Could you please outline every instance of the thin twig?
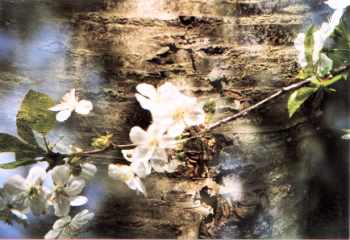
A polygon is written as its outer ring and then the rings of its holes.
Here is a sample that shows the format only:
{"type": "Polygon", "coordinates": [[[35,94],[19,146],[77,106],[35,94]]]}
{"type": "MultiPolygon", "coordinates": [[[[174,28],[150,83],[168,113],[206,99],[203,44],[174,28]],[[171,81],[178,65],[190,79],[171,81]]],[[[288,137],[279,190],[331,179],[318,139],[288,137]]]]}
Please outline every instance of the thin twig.
{"type": "Polygon", "coordinates": [[[297,89],[311,82],[308,78],[307,80],[302,81],[288,86],[281,89],[276,92],[268,97],[249,107],[235,114],[225,118],[213,124],[208,126],[205,130],[205,132],[212,130],[221,126],[236,119],[246,115],[251,111],[256,109],[260,107],[266,103],[279,96],[286,92],[296,89],[297,89]]]}
{"type": "MultiPolygon", "coordinates": [[[[204,131],[207,132],[223,125],[236,119],[246,115],[251,111],[256,109],[260,107],[266,103],[279,96],[286,92],[288,92],[299,88],[311,82],[311,79],[307,79],[300,82],[295,83],[288,86],[284,87],[268,97],[249,107],[231,116],[225,118],[207,127],[204,131]]],[[[331,75],[337,75],[350,69],[350,65],[346,65],[334,70],[331,75]]]]}
{"type": "MultiPolygon", "coordinates": [[[[233,115],[229,116],[210,125],[203,130],[199,133],[197,135],[182,139],[177,142],[179,143],[186,142],[186,141],[197,138],[201,136],[205,133],[209,131],[217,128],[236,119],[247,115],[251,111],[259,108],[272,100],[285,93],[302,87],[312,82],[310,78],[290,85],[282,88],[278,90],[274,93],[266,98],[247,108],[233,115]]],[[[137,146],[134,144],[129,144],[119,145],[121,144],[110,143],[110,145],[103,149],[93,150],[80,153],[80,155],[88,155],[102,153],[108,150],[113,149],[129,149],[137,146]]],[[[332,71],[333,76],[340,74],[350,69],[350,65],[346,65],[332,71]]]]}

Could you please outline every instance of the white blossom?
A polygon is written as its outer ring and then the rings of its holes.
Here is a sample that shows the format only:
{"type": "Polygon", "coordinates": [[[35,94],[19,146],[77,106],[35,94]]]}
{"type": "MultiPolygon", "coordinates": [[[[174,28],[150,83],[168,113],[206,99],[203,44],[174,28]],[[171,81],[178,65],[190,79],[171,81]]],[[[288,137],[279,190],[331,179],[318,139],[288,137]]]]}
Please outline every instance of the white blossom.
{"type": "Polygon", "coordinates": [[[86,226],[94,217],[94,213],[90,212],[86,209],[77,214],[73,219],[69,216],[66,216],[57,220],[54,224],[51,230],[45,235],[45,239],[57,239],[70,238],[75,236],[79,234],[85,225],[86,226]]]}
{"type": "Polygon", "coordinates": [[[161,125],[167,128],[167,133],[173,137],[180,135],[186,127],[203,124],[205,120],[205,115],[201,105],[197,101],[196,97],[190,97],[183,94],[171,83],[166,83],[162,85],[156,90],[152,85],[142,83],[138,85],[136,88],[140,94],[136,94],[136,97],[141,106],[145,109],[151,112],[154,124],[161,125]]]}
{"type": "Polygon", "coordinates": [[[30,208],[34,215],[46,214],[48,207],[47,198],[48,200],[48,190],[42,185],[46,177],[46,172],[44,168],[38,167],[34,167],[30,169],[28,176],[25,180],[21,175],[15,175],[9,178],[4,185],[4,188],[7,193],[14,196],[14,197],[23,198],[25,206],[30,208]]]}
{"type": "MultiPolygon", "coordinates": [[[[320,28],[316,31],[313,34],[314,43],[312,56],[313,60],[313,64],[317,64],[320,58],[320,54],[327,40],[334,31],[337,26],[338,26],[343,15],[346,7],[350,6],[350,1],[346,0],[347,1],[339,0],[328,0],[326,3],[328,6],[335,10],[334,12],[328,21],[322,24],[320,28]]],[[[305,41],[305,34],[300,32],[294,42],[294,45],[298,52],[298,64],[303,68],[307,66],[306,56],[304,43],[305,41]]]]}
{"type": "Polygon", "coordinates": [[[52,177],[54,185],[54,189],[52,194],[50,198],[50,201],[54,208],[56,216],[66,216],[70,210],[70,206],[78,206],[83,205],[87,202],[87,198],[84,196],[79,196],[85,186],[85,181],[81,178],[71,176],[71,172],[69,166],[65,165],[61,165],[55,167],[51,172],[52,177]]]}
{"type": "Polygon", "coordinates": [[[341,9],[341,10],[346,8],[346,7],[350,6],[350,1],[348,0],[329,0],[325,2],[327,5],[333,9],[337,10],[341,9]]]}
{"type": "Polygon", "coordinates": [[[147,196],[147,194],[144,186],[140,178],[137,176],[135,174],[130,166],[118,164],[110,164],[108,168],[108,174],[112,179],[122,181],[131,189],[141,193],[147,196]]]}
{"type": "Polygon", "coordinates": [[[149,84],[143,83],[137,85],[136,88],[138,92],[135,96],[138,101],[142,107],[143,108],[150,111],[152,114],[156,114],[161,110],[165,103],[175,100],[178,95],[182,95],[178,88],[171,83],[166,82],[162,85],[156,89],[155,87],[149,84]]]}
{"type": "Polygon", "coordinates": [[[89,163],[84,163],[80,164],[81,169],[81,173],[80,173],[79,177],[83,178],[86,182],[89,182],[95,175],[97,171],[97,167],[93,164],[89,163]]]}
{"type": "Polygon", "coordinates": [[[80,102],[78,98],[75,94],[75,89],[72,89],[72,90],[64,95],[61,102],[59,104],[52,107],[48,110],[54,111],[59,113],[56,114],[56,120],[60,122],[62,122],[68,119],[71,115],[73,111],[74,111],[79,114],[86,115],[90,113],[90,112],[93,108],[93,106],[91,102],[87,100],[80,100],[80,102]]]}
{"type": "Polygon", "coordinates": [[[198,104],[197,99],[193,97],[189,97],[184,95],[180,95],[176,100],[166,103],[167,107],[164,105],[163,111],[160,111],[159,114],[154,115],[153,121],[158,124],[163,125],[167,128],[167,134],[174,137],[179,136],[187,127],[204,124],[205,120],[205,114],[200,104],[198,104]]]}
{"type": "Polygon", "coordinates": [[[305,53],[305,39],[306,35],[303,33],[299,33],[297,37],[294,42],[294,46],[298,52],[298,64],[303,68],[305,68],[307,65],[307,61],[305,53]]]}
{"type": "Polygon", "coordinates": [[[334,31],[337,26],[338,26],[343,15],[346,7],[350,5],[350,1],[334,0],[330,0],[325,3],[335,10],[335,11],[332,15],[328,21],[322,24],[319,30],[314,33],[314,43],[313,58],[313,62],[315,65],[318,61],[320,57],[320,53],[324,46],[327,40],[334,31]]]}
{"type": "Polygon", "coordinates": [[[155,124],[149,126],[148,131],[146,131],[139,127],[133,127],[130,132],[129,136],[132,143],[136,145],[136,148],[129,150],[122,150],[122,154],[127,160],[131,162],[131,167],[136,174],[140,177],[145,177],[151,173],[152,164],[155,165],[156,163],[152,163],[152,160],[162,161],[166,163],[168,162],[168,157],[165,149],[172,148],[175,146],[175,140],[171,137],[165,134],[165,129],[162,127],[155,124]]]}
{"type": "Polygon", "coordinates": [[[27,216],[25,214],[27,211],[28,207],[25,201],[25,198],[23,198],[23,195],[13,195],[3,188],[1,189],[0,190],[0,213],[3,212],[9,212],[14,215],[18,218],[23,220],[27,220],[27,216]]]}

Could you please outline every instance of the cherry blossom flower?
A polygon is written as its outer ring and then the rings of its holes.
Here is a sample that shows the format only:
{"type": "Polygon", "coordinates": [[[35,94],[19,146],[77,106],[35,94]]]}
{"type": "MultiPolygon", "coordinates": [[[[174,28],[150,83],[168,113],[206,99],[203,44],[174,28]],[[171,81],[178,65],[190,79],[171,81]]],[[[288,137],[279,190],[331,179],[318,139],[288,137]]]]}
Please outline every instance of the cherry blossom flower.
{"type": "Polygon", "coordinates": [[[330,0],[326,2],[328,6],[335,10],[328,22],[323,23],[320,28],[319,30],[314,33],[314,43],[313,58],[313,62],[315,65],[318,61],[320,57],[320,53],[324,46],[327,40],[334,31],[337,26],[338,26],[343,15],[346,7],[350,6],[350,1],[330,0]]]}
{"type": "Polygon", "coordinates": [[[89,182],[95,175],[97,171],[97,167],[93,164],[89,163],[84,163],[80,164],[81,169],[81,173],[80,173],[79,177],[83,178],[86,182],[89,182]]]}
{"type": "Polygon", "coordinates": [[[164,106],[164,110],[155,115],[153,121],[158,124],[163,125],[167,128],[167,134],[174,137],[179,136],[187,127],[204,124],[205,120],[205,113],[200,104],[198,104],[196,97],[190,97],[183,95],[179,95],[175,101],[169,102],[166,104],[168,107],[164,106]]]}
{"type": "Polygon", "coordinates": [[[83,205],[87,202],[87,198],[84,196],[79,196],[85,186],[85,181],[81,178],[73,177],[70,170],[69,166],[65,165],[61,165],[55,167],[51,172],[52,177],[54,185],[54,189],[50,199],[49,199],[54,208],[56,216],[66,216],[70,210],[70,206],[79,206],[83,205]]]}
{"type": "Polygon", "coordinates": [[[110,164],[108,168],[108,174],[112,179],[122,181],[131,189],[141,193],[147,196],[147,194],[144,186],[142,182],[138,176],[136,176],[131,167],[126,165],[116,164],[110,164]]]}
{"type": "Polygon", "coordinates": [[[72,89],[72,90],[64,95],[62,99],[61,103],[50,108],[48,109],[51,111],[59,112],[56,114],[56,120],[60,122],[63,122],[67,120],[71,115],[73,111],[74,111],[79,114],[86,115],[90,113],[90,112],[93,108],[93,106],[91,102],[87,100],[80,100],[80,102],[78,98],[75,94],[75,89],[72,89]]]}
{"type": "Polygon", "coordinates": [[[86,209],[76,214],[76,216],[72,218],[70,216],[66,216],[57,220],[54,224],[51,230],[45,235],[45,239],[53,239],[70,238],[75,236],[81,232],[81,231],[88,223],[90,221],[94,218],[94,213],[90,212],[86,209]]]}
{"type": "Polygon", "coordinates": [[[136,85],[136,89],[138,92],[135,96],[143,109],[149,110],[152,114],[156,114],[161,111],[163,111],[164,104],[168,103],[168,102],[176,100],[177,96],[181,95],[181,93],[178,88],[171,83],[166,82],[162,85],[156,89],[155,87],[149,84],[143,83],[136,85]]]}
{"type": "MultiPolygon", "coordinates": [[[[329,0],[325,2],[329,7],[335,10],[334,12],[328,21],[322,24],[320,28],[313,33],[314,42],[312,58],[313,58],[313,64],[317,64],[320,58],[320,54],[327,40],[334,31],[337,26],[338,26],[343,15],[346,7],[350,6],[350,1],[333,0],[329,0]]],[[[298,64],[303,68],[307,66],[307,62],[306,59],[304,41],[305,43],[305,34],[300,32],[294,42],[294,45],[298,52],[298,64]]]]}
{"type": "Polygon", "coordinates": [[[137,126],[132,128],[129,135],[131,142],[137,146],[136,148],[129,150],[122,150],[122,153],[125,158],[126,159],[131,162],[131,167],[136,174],[141,178],[146,176],[151,173],[152,164],[156,166],[156,162],[151,161],[154,160],[168,162],[167,154],[165,149],[172,148],[175,146],[176,142],[173,138],[165,134],[165,129],[161,126],[155,124],[149,126],[147,131],[137,126]]]}
{"type": "Polygon", "coordinates": [[[141,106],[145,109],[150,111],[152,115],[154,123],[161,125],[167,128],[167,133],[173,137],[180,135],[186,127],[203,124],[205,120],[205,115],[201,105],[197,101],[196,97],[190,97],[183,94],[171,83],[166,83],[155,89],[152,85],[146,84],[139,84],[136,88],[140,94],[136,94],[136,97],[141,106]]]}
{"type": "Polygon", "coordinates": [[[305,68],[307,66],[307,62],[305,52],[305,39],[306,35],[303,33],[299,33],[297,37],[294,41],[294,46],[298,52],[298,61],[297,61],[300,66],[300,67],[305,68]]]}
{"type": "Polygon", "coordinates": [[[48,202],[47,204],[48,196],[48,190],[42,185],[46,177],[46,172],[44,168],[38,167],[34,167],[30,169],[28,176],[25,180],[21,175],[15,175],[9,178],[4,185],[5,191],[11,195],[23,198],[25,206],[30,208],[34,215],[38,215],[47,213],[48,207],[48,202]]]}
{"type": "Polygon", "coordinates": [[[27,211],[28,207],[25,202],[25,199],[20,195],[14,195],[8,192],[7,188],[6,191],[4,188],[0,189],[0,213],[4,213],[4,211],[6,216],[7,214],[5,213],[10,213],[17,217],[18,218],[23,220],[27,220],[27,216],[25,214],[27,211]]]}
{"type": "Polygon", "coordinates": [[[350,1],[346,0],[329,0],[325,2],[327,5],[333,9],[337,10],[341,9],[345,9],[346,7],[350,6],[350,1]]]}

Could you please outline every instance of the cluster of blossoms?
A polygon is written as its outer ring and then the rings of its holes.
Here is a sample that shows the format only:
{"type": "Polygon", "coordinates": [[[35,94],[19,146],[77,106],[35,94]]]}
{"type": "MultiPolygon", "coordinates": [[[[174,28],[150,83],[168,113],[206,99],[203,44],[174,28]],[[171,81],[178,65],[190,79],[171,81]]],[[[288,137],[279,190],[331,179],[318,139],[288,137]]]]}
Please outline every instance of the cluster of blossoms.
{"type": "MultiPolygon", "coordinates": [[[[312,62],[314,66],[318,66],[317,72],[321,75],[328,74],[322,69],[326,66],[331,66],[326,68],[330,70],[332,67],[333,62],[325,53],[321,53],[328,39],[334,31],[339,24],[344,13],[346,8],[350,5],[350,1],[346,0],[329,0],[325,2],[331,9],[335,10],[328,22],[323,23],[318,30],[313,33],[313,43],[312,62]]],[[[306,35],[305,33],[299,33],[294,43],[295,48],[298,50],[298,62],[301,67],[304,68],[308,66],[308,61],[307,61],[305,45],[306,35]]]]}
{"type": "Polygon", "coordinates": [[[177,87],[170,83],[165,83],[157,88],[149,84],[141,83],[136,88],[137,92],[136,98],[142,108],[150,111],[152,118],[152,123],[146,131],[137,126],[132,128],[129,135],[131,141],[136,147],[129,150],[122,150],[123,157],[130,162],[130,166],[121,167],[113,164],[109,165],[109,174],[112,178],[124,181],[130,188],[146,194],[145,189],[140,179],[145,177],[151,173],[152,169],[157,172],[174,172],[179,163],[175,160],[169,162],[166,150],[176,147],[176,137],[182,134],[187,127],[204,124],[205,119],[205,115],[201,105],[200,105],[195,97],[191,97],[183,94],[177,87]]]}
{"type": "MultiPolygon", "coordinates": [[[[17,175],[12,176],[5,182],[3,187],[0,191],[0,211],[11,213],[21,219],[26,220],[27,218],[26,214],[30,211],[36,216],[47,214],[50,206],[53,206],[55,216],[67,218],[70,211],[71,206],[80,206],[85,204],[89,200],[84,196],[80,196],[88,180],[95,175],[97,169],[93,164],[85,163],[80,165],[82,170],[79,176],[73,176],[70,166],[66,164],[57,166],[47,173],[44,167],[35,166],[30,169],[27,178],[17,175]]],[[[55,238],[60,236],[61,231],[56,231],[57,235],[55,238]]],[[[46,237],[52,238],[53,234],[52,232],[46,237]]],[[[93,215],[89,214],[90,219],[93,215]]],[[[56,222],[55,225],[60,224],[56,222]]]]}

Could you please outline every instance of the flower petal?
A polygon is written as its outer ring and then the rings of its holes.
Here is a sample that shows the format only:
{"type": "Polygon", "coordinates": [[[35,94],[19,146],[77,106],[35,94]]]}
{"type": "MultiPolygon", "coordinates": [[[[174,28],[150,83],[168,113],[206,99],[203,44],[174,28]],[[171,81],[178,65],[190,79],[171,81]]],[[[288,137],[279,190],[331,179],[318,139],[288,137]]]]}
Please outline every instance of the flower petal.
{"type": "Polygon", "coordinates": [[[333,9],[343,9],[350,5],[350,2],[345,0],[329,0],[325,2],[327,5],[333,9]]]}
{"type": "Polygon", "coordinates": [[[72,197],[76,196],[81,193],[86,184],[84,180],[82,179],[76,178],[72,178],[74,179],[70,180],[68,184],[65,188],[65,193],[72,197]]]}
{"type": "Polygon", "coordinates": [[[59,104],[58,104],[48,109],[48,110],[57,112],[70,109],[70,108],[67,104],[61,103],[59,104]]]}
{"type": "Polygon", "coordinates": [[[63,122],[67,120],[71,115],[72,111],[68,109],[69,110],[64,110],[57,113],[56,116],[56,120],[59,122],[63,122]]]}
{"type": "Polygon", "coordinates": [[[151,165],[147,162],[149,161],[134,161],[136,162],[132,162],[130,166],[135,174],[139,177],[143,178],[150,174],[151,172],[151,165]]]}
{"type": "Polygon", "coordinates": [[[43,191],[41,190],[40,192],[36,195],[32,196],[29,200],[29,205],[31,212],[32,210],[33,215],[37,216],[46,214],[48,210],[48,198],[47,200],[48,195],[43,191]]]}
{"type": "Polygon", "coordinates": [[[55,199],[53,203],[54,211],[56,216],[60,217],[68,215],[70,211],[70,199],[69,197],[64,195],[65,194],[56,194],[55,197],[55,199]]]}
{"type": "Polygon", "coordinates": [[[18,210],[14,209],[11,209],[11,213],[15,215],[17,217],[23,220],[27,220],[28,219],[26,215],[22,212],[18,210]]]}
{"type": "Polygon", "coordinates": [[[146,131],[141,128],[137,126],[134,126],[130,131],[129,135],[130,139],[134,144],[139,145],[146,144],[148,141],[149,137],[146,131]]]}
{"type": "Polygon", "coordinates": [[[146,97],[151,98],[149,99],[154,99],[156,98],[158,94],[154,86],[145,83],[141,83],[136,86],[136,90],[141,94],[146,97]]]}
{"type": "Polygon", "coordinates": [[[62,101],[68,103],[73,103],[77,101],[77,98],[75,92],[76,91],[74,87],[73,89],[72,89],[62,97],[62,101]]]}
{"type": "Polygon", "coordinates": [[[26,180],[28,184],[41,184],[44,180],[46,177],[46,170],[41,167],[32,167],[29,172],[27,177],[26,180]]]}
{"type": "Polygon", "coordinates": [[[49,231],[49,233],[48,231],[44,237],[44,239],[58,239],[60,235],[61,231],[61,229],[53,229],[49,231]]]}
{"type": "Polygon", "coordinates": [[[92,109],[93,109],[93,105],[90,101],[86,100],[82,100],[80,101],[79,101],[75,109],[75,113],[76,112],[80,114],[85,115],[89,114],[92,109]]]}
{"type": "Polygon", "coordinates": [[[126,165],[116,164],[110,164],[108,167],[108,174],[112,179],[121,181],[126,182],[131,180],[134,176],[134,174],[131,167],[126,165]]]}
{"type": "Polygon", "coordinates": [[[71,221],[71,217],[70,216],[66,216],[64,217],[59,219],[54,223],[53,228],[54,229],[61,229],[67,225],[71,221]]]}
{"type": "Polygon", "coordinates": [[[182,94],[178,88],[176,86],[169,82],[167,82],[163,84],[158,88],[158,91],[160,95],[162,100],[168,99],[174,99],[178,97],[178,95],[182,94]]]}
{"type": "Polygon", "coordinates": [[[204,112],[201,107],[197,107],[196,109],[193,109],[193,111],[187,113],[184,118],[184,121],[187,126],[193,126],[197,125],[204,124],[205,120],[205,116],[204,112]]]}
{"type": "Polygon", "coordinates": [[[160,139],[165,132],[166,131],[166,127],[163,125],[155,123],[154,123],[150,125],[147,130],[148,135],[155,138],[156,139],[160,139]]]}
{"type": "Polygon", "coordinates": [[[71,200],[70,205],[73,206],[81,206],[87,203],[88,202],[88,198],[84,196],[78,196],[72,199],[71,200]]]}
{"type": "Polygon", "coordinates": [[[71,174],[70,169],[67,165],[59,165],[61,166],[56,166],[51,172],[52,178],[55,185],[63,186],[68,182],[70,174],[71,174]]]}
{"type": "Polygon", "coordinates": [[[146,110],[152,111],[154,107],[154,101],[150,100],[147,98],[139,94],[135,94],[135,96],[141,107],[146,110]]]}
{"type": "Polygon", "coordinates": [[[72,220],[70,224],[70,227],[74,229],[74,230],[78,230],[85,226],[86,224],[94,218],[94,213],[89,212],[87,209],[85,209],[77,214],[72,220]]]}
{"type": "Polygon", "coordinates": [[[133,157],[132,159],[132,157],[134,152],[134,149],[131,149],[127,150],[121,150],[123,157],[130,162],[132,162],[133,157]]]}
{"type": "Polygon", "coordinates": [[[4,190],[7,194],[12,195],[16,195],[21,193],[27,190],[27,186],[28,187],[25,180],[22,176],[18,175],[14,175],[7,180],[4,185],[4,190]]]}
{"type": "Polygon", "coordinates": [[[142,193],[143,194],[147,197],[147,193],[145,188],[140,178],[136,177],[134,177],[134,178],[130,180],[127,184],[128,185],[130,189],[135,190],[142,193]]]}
{"type": "Polygon", "coordinates": [[[95,175],[97,171],[97,167],[93,164],[89,163],[83,163],[81,166],[81,170],[80,177],[81,177],[86,181],[90,181],[95,175]]]}
{"type": "Polygon", "coordinates": [[[176,137],[182,134],[186,127],[185,123],[183,122],[185,121],[181,121],[179,122],[178,122],[169,127],[169,130],[168,128],[167,133],[169,136],[176,137]]]}

